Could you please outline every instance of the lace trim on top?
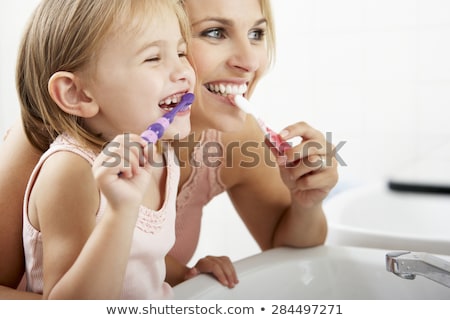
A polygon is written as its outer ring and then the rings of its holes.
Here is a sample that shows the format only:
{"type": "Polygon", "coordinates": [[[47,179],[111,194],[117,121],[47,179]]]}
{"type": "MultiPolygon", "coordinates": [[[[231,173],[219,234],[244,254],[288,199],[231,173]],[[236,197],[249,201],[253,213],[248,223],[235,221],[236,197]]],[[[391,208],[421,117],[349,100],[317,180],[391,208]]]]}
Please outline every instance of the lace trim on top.
{"type": "Polygon", "coordinates": [[[156,234],[161,230],[167,218],[167,210],[166,208],[171,199],[177,196],[170,193],[177,188],[172,189],[169,187],[178,185],[178,180],[177,176],[173,172],[178,169],[175,167],[174,156],[173,152],[164,151],[164,153],[167,163],[167,174],[165,192],[165,200],[162,206],[158,211],[152,210],[148,208],[141,205],[139,211],[139,215],[138,219],[136,223],[136,228],[146,233],[156,234]]]}

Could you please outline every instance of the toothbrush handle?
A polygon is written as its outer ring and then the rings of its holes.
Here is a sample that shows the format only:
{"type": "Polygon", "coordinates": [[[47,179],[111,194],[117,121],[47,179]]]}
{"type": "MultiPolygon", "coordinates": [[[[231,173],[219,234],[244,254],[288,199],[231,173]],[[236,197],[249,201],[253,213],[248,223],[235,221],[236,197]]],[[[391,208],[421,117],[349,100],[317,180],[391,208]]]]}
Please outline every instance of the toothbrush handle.
{"type": "Polygon", "coordinates": [[[270,129],[270,128],[266,127],[266,132],[267,132],[265,140],[265,144],[269,147],[269,149],[277,153],[277,155],[283,155],[285,151],[291,148],[291,144],[282,139],[277,133],[270,129]]]}
{"type": "Polygon", "coordinates": [[[162,137],[164,133],[167,128],[173,121],[175,116],[179,111],[183,110],[193,103],[194,97],[193,93],[185,93],[182,97],[180,102],[169,112],[164,115],[160,118],[154,123],[149,126],[140,136],[149,143],[154,143],[162,137]]]}
{"type": "Polygon", "coordinates": [[[159,139],[160,139],[171,122],[167,118],[163,117],[161,117],[154,123],[149,126],[146,131],[144,131],[141,135],[141,137],[149,143],[154,143],[159,139]]]}

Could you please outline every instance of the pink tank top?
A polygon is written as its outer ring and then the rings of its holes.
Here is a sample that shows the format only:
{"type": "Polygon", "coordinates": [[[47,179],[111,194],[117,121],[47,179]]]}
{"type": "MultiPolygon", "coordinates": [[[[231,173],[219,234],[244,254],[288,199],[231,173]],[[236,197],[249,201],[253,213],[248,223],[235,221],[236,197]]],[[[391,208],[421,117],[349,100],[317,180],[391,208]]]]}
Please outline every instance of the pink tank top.
{"type": "Polygon", "coordinates": [[[212,129],[203,132],[200,143],[194,150],[192,157],[194,165],[190,176],[179,192],[177,200],[177,215],[175,224],[176,236],[176,242],[169,254],[176,258],[180,263],[187,264],[192,257],[197,246],[199,238],[203,208],[212,198],[225,191],[225,186],[220,177],[220,171],[224,164],[223,149],[223,145],[221,141],[220,132],[212,129]],[[215,157],[210,156],[206,158],[204,155],[221,154],[215,157]]]}
{"type": "MultiPolygon", "coordinates": [[[[174,226],[175,222],[175,206],[179,177],[179,168],[175,161],[173,149],[169,149],[166,154],[168,171],[166,185],[166,198],[161,210],[155,211],[141,206],[135,230],[121,298],[126,299],[168,299],[173,298],[173,292],[170,286],[164,281],[166,271],[164,257],[175,242],[174,226]]],[[[27,290],[38,293],[42,293],[43,287],[42,253],[42,234],[32,226],[28,219],[27,209],[29,196],[40,169],[44,162],[53,154],[60,151],[71,152],[77,154],[92,164],[96,155],[88,150],[83,149],[76,145],[75,141],[69,137],[63,135],[58,137],[47,152],[41,157],[30,178],[26,191],[24,203],[24,223],[23,234],[26,264],[26,270],[27,290]]],[[[106,203],[105,198],[101,196],[100,205],[97,215],[97,223],[102,217],[106,203]]]]}

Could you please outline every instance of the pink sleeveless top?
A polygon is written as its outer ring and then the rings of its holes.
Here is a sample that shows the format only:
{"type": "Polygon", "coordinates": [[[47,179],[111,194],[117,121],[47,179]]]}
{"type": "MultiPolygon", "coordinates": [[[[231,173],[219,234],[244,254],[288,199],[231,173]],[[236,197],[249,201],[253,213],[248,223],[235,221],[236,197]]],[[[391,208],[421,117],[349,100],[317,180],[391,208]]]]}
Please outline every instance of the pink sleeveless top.
{"type": "MultiPolygon", "coordinates": [[[[173,298],[173,292],[170,286],[164,281],[166,271],[164,257],[175,242],[174,226],[175,222],[175,206],[177,189],[179,181],[179,168],[175,161],[173,149],[169,149],[167,153],[167,163],[166,200],[159,211],[154,211],[141,206],[134,234],[129,260],[127,267],[121,299],[168,299],[173,298]]],[[[27,290],[41,294],[43,289],[42,250],[42,234],[32,226],[28,219],[27,209],[29,196],[42,165],[52,154],[62,151],[75,153],[88,161],[91,166],[96,155],[89,151],[81,148],[69,137],[63,135],[58,137],[47,152],[41,157],[30,178],[26,191],[24,203],[24,222],[23,235],[26,264],[26,270],[27,290]]],[[[106,199],[101,195],[100,205],[97,215],[97,223],[102,217],[106,203],[106,199]]]]}
{"type": "Polygon", "coordinates": [[[192,257],[197,246],[199,238],[203,208],[212,198],[225,191],[225,186],[220,177],[220,171],[225,162],[224,157],[223,145],[221,141],[220,132],[212,129],[203,132],[200,143],[194,150],[192,157],[193,168],[190,176],[179,192],[177,200],[177,214],[175,226],[176,234],[176,241],[174,246],[169,253],[183,264],[187,264],[192,257]],[[211,154],[220,155],[212,158],[211,154]],[[205,154],[210,156],[204,158],[205,154]]]}

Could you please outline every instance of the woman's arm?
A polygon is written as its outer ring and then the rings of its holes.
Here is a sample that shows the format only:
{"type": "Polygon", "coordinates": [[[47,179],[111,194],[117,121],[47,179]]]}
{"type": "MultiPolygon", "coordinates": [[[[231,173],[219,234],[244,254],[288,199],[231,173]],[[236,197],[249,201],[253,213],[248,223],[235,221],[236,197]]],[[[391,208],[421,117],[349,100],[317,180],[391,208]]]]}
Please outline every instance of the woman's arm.
{"type": "Polygon", "coordinates": [[[223,169],[222,176],[224,183],[230,187],[228,192],[235,207],[250,232],[261,248],[265,250],[279,246],[308,247],[322,244],[325,240],[327,231],[326,220],[322,208],[322,201],[337,181],[337,168],[335,160],[329,167],[319,170],[318,166],[316,150],[312,148],[308,152],[304,152],[307,143],[313,146],[321,146],[325,147],[326,141],[321,133],[304,124],[298,124],[288,127],[291,135],[286,139],[296,136],[303,136],[302,144],[287,152],[285,157],[275,157],[262,142],[264,137],[257,124],[252,117],[248,117],[244,130],[236,133],[224,134],[224,144],[239,142],[239,148],[233,148],[231,154],[226,155],[233,161],[231,166],[223,169]],[[291,165],[285,165],[286,159],[291,165]],[[316,164],[315,168],[311,163],[316,164]]]}
{"type": "Polygon", "coordinates": [[[0,288],[0,298],[5,299],[28,299],[32,297],[28,294],[19,291],[8,289],[11,288],[15,289],[20,282],[24,273],[24,263],[22,233],[22,207],[25,188],[32,170],[40,157],[41,153],[32,147],[28,141],[22,127],[21,123],[17,122],[10,130],[1,145],[0,150],[0,193],[0,258],[0,286],[5,286],[5,288],[0,288]]]}

